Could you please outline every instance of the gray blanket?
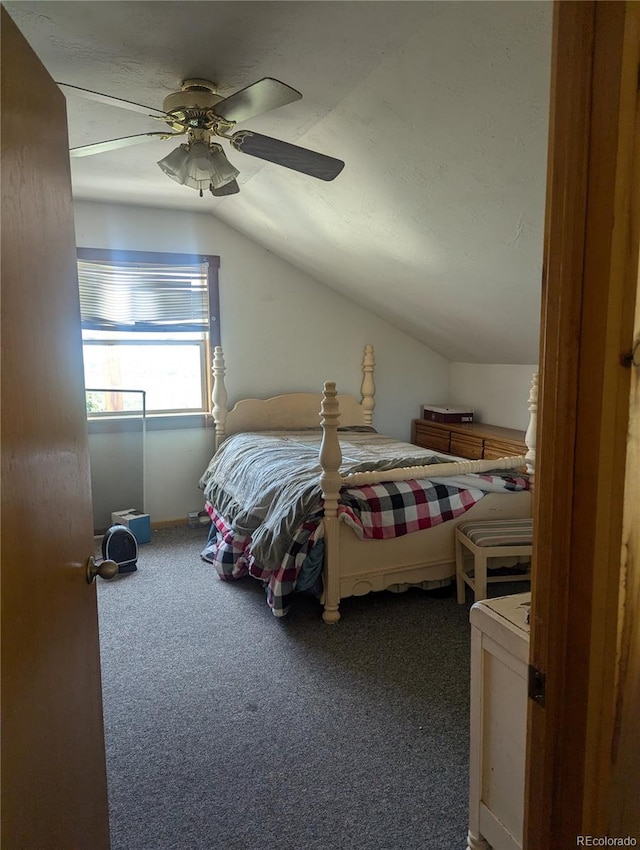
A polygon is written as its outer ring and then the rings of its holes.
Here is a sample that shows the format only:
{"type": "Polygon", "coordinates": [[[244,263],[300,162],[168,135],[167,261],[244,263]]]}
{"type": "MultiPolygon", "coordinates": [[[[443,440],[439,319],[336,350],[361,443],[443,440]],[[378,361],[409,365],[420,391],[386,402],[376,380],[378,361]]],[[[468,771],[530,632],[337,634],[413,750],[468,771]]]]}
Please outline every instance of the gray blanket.
{"type": "MultiPolygon", "coordinates": [[[[199,482],[206,499],[238,534],[252,536],[252,554],[261,565],[276,569],[282,561],[294,533],[302,522],[321,511],[322,501],[319,480],[322,471],[318,458],[322,434],[321,429],[298,432],[283,431],[235,434],[221,445],[199,482]]],[[[339,433],[343,460],[340,473],[389,469],[443,462],[451,459],[427,450],[368,431],[339,433]]]]}

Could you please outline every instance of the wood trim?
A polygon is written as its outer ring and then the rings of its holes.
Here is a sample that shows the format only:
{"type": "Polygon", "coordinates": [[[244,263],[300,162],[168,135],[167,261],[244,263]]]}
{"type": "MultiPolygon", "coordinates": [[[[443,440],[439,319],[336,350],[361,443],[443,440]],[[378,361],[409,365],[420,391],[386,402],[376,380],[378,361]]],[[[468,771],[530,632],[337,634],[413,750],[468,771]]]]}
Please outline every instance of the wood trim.
{"type": "MultiPolygon", "coordinates": [[[[622,569],[618,631],[619,641],[618,674],[613,739],[611,743],[611,801],[608,824],[610,834],[640,836],[640,807],[637,793],[640,786],[640,755],[638,743],[640,724],[640,586],[640,370],[637,365],[630,372],[629,419],[627,435],[626,475],[623,512],[622,569]]],[[[623,272],[629,292],[635,291],[636,296],[634,329],[632,338],[637,346],[634,364],[640,364],[640,78],[635,94],[635,121],[633,161],[630,184],[630,250],[620,255],[626,259],[623,272]]],[[[640,5],[636,3],[629,11],[625,33],[625,49],[628,63],[640,68],[640,5]]],[[[630,314],[634,310],[629,303],[630,314]]]]}
{"type": "MultiPolygon", "coordinates": [[[[584,237],[591,64],[591,48],[593,41],[593,3],[557,3],[554,10],[550,119],[542,303],[538,423],[537,478],[533,509],[535,529],[532,565],[531,663],[547,674],[548,690],[545,709],[529,702],[525,802],[524,848],[540,850],[553,846],[555,763],[565,670],[569,587],[569,568],[552,571],[553,562],[568,566],[570,559],[579,328],[584,237]],[[551,498],[553,491],[563,494],[561,500],[551,498]],[[550,498],[539,498],[548,491],[550,498]]],[[[568,785],[568,808],[575,811],[581,795],[578,781],[568,785]]]]}
{"type": "Polygon", "coordinates": [[[220,257],[216,255],[208,255],[196,253],[154,252],[126,250],[107,248],[77,247],[77,258],[83,260],[152,263],[167,265],[188,265],[196,263],[208,262],[211,266],[218,268],[220,264],[220,257]]]}
{"type": "MultiPolygon", "coordinates": [[[[177,527],[183,527],[188,525],[188,518],[181,518],[177,519],[172,519],[157,521],[152,521],[151,526],[152,530],[156,530],[161,529],[177,527]]],[[[205,524],[202,524],[203,528],[205,524]]]]}
{"type": "MultiPolygon", "coordinates": [[[[151,521],[151,529],[154,530],[178,527],[184,527],[188,525],[188,518],[175,518],[177,519],[172,519],[156,521],[151,521]]],[[[104,533],[94,534],[94,542],[98,543],[102,540],[104,533]]]]}
{"type": "MultiPolygon", "coordinates": [[[[597,415],[600,429],[596,455],[587,426],[579,429],[578,466],[582,476],[575,481],[581,496],[575,521],[583,514],[582,501],[594,517],[594,547],[583,553],[593,558],[593,576],[587,722],[584,767],[583,832],[598,835],[609,834],[611,750],[614,735],[620,593],[622,574],[621,546],[631,370],[621,367],[622,353],[631,347],[636,290],[638,231],[633,235],[629,226],[631,199],[637,200],[640,184],[632,181],[633,149],[640,55],[638,3],[597,3],[590,164],[584,286],[587,296],[581,348],[581,383],[588,391],[581,391],[577,418],[582,423],[597,415]],[[593,477],[587,469],[597,461],[597,490],[589,488],[593,477]],[[596,374],[602,383],[596,394],[590,388],[596,374]],[[635,39],[630,38],[630,22],[635,18],[635,39]],[[635,242],[635,258],[631,262],[630,249],[635,242]],[[594,346],[593,336],[602,335],[594,346]],[[634,280],[628,277],[633,266],[634,280]]],[[[576,551],[578,563],[582,552],[576,551]]]]}
{"type": "Polygon", "coordinates": [[[630,49],[629,21],[638,14],[632,3],[569,2],[555,4],[541,339],[541,385],[532,592],[531,661],[547,678],[546,707],[529,702],[525,823],[525,849],[575,846],[577,834],[606,835],[608,830],[610,749],[613,731],[622,522],[629,373],[621,364],[620,353],[630,346],[635,292],[623,270],[629,256],[630,153],[634,126],[634,95],[637,84],[637,47],[630,49]]]}

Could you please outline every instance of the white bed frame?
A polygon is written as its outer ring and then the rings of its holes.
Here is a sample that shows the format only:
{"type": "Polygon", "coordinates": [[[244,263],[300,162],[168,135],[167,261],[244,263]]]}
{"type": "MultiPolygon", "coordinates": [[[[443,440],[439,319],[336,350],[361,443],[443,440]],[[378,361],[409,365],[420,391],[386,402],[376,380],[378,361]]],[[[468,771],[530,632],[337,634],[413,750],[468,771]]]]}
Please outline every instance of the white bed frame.
{"type": "Polygon", "coordinates": [[[337,513],[339,493],[342,486],[442,476],[501,468],[526,468],[531,477],[534,473],[537,399],[537,372],[533,377],[529,399],[530,420],[525,437],[527,455],[496,460],[463,461],[381,472],[356,473],[344,476],[338,472],[342,459],[337,430],[338,425],[372,425],[375,402],[375,362],[373,346],[366,344],[362,366],[361,401],[350,395],[337,395],[335,382],[325,382],[322,393],[291,393],[265,399],[243,399],[228,411],[225,381],[226,368],[221,347],[215,347],[213,363],[214,388],[212,396],[217,448],[226,437],[239,432],[317,427],[319,415],[323,433],[319,456],[322,471],[320,482],[324,504],[323,621],[332,624],[340,620],[339,603],[342,598],[362,595],[375,591],[453,578],[455,574],[454,530],[459,521],[531,517],[531,491],[487,494],[458,520],[443,523],[432,528],[385,540],[361,540],[344,522],[339,522],[337,513]]]}

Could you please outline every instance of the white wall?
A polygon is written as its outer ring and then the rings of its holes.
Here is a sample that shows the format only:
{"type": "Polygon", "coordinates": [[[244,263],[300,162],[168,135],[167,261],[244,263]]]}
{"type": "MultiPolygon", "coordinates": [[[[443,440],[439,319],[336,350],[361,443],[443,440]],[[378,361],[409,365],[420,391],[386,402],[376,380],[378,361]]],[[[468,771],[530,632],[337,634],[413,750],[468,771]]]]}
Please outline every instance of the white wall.
{"type": "MultiPolygon", "coordinates": [[[[419,415],[420,403],[446,399],[449,393],[449,362],[369,311],[354,304],[209,215],[79,201],[75,205],[77,246],[218,254],[221,258],[220,275],[221,337],[227,365],[227,386],[230,403],[247,396],[263,397],[289,391],[320,391],[324,380],[335,380],[339,391],[359,395],[364,344],[374,343],[377,363],[375,376],[377,391],[374,423],[380,431],[408,441],[411,419],[419,415]]],[[[206,431],[187,429],[180,431],[149,432],[147,443],[147,509],[153,521],[186,517],[188,511],[200,508],[197,480],[211,452],[214,436],[206,431]]]]}
{"type": "Polygon", "coordinates": [[[202,493],[196,485],[213,452],[214,437],[213,428],[186,428],[181,430],[167,430],[147,431],[145,442],[144,484],[142,478],[142,447],[139,433],[89,433],[89,448],[92,476],[94,528],[101,531],[107,528],[113,511],[134,507],[150,514],[152,521],[185,520],[189,512],[202,510],[203,504],[202,493]]]}
{"type": "Polygon", "coordinates": [[[485,423],[526,430],[529,422],[529,415],[527,403],[532,376],[538,367],[534,365],[475,364],[453,362],[450,369],[450,402],[455,405],[470,405],[475,411],[475,420],[485,423]]]}

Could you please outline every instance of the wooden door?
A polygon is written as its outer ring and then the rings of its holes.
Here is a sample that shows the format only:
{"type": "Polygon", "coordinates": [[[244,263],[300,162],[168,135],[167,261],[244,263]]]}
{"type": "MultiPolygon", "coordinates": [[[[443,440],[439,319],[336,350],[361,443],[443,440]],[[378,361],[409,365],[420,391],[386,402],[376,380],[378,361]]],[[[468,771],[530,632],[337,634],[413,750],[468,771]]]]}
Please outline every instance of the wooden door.
{"type": "Polygon", "coordinates": [[[95,584],[87,584],[84,567],[93,550],[92,519],[73,217],[64,98],[3,8],[1,30],[2,70],[2,536],[2,847],[8,850],[105,850],[109,847],[108,819],[95,584]]]}
{"type": "Polygon", "coordinates": [[[629,361],[640,327],[633,325],[638,286],[640,216],[640,117],[638,110],[640,51],[640,4],[632,2],[569,2],[555,3],[544,272],[532,591],[531,664],[546,676],[545,704],[529,701],[525,825],[525,850],[575,847],[582,836],[640,839],[640,749],[638,741],[640,655],[637,612],[640,599],[638,472],[638,368],[629,361]]]}

